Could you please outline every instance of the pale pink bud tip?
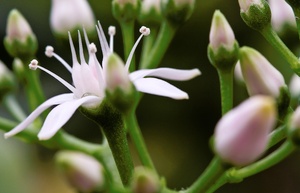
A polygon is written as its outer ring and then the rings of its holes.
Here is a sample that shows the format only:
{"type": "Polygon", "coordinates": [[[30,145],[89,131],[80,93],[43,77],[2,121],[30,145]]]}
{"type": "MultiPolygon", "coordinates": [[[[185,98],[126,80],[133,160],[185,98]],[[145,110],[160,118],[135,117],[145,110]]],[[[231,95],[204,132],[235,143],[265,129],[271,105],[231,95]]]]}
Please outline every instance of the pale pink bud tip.
{"type": "Polygon", "coordinates": [[[51,46],[46,46],[45,53],[46,56],[50,58],[51,57],[53,56],[54,48],[51,46]]]}
{"type": "Polygon", "coordinates": [[[139,31],[140,31],[140,34],[141,32],[144,36],[148,36],[150,33],[150,29],[144,26],[142,26],[139,31]]]}
{"type": "Polygon", "coordinates": [[[38,67],[38,61],[35,59],[33,59],[29,65],[29,68],[32,70],[36,70],[38,67]]]}
{"type": "Polygon", "coordinates": [[[263,154],[266,149],[268,141],[268,136],[275,125],[277,113],[274,99],[267,96],[258,95],[250,98],[223,116],[221,120],[218,123],[215,130],[215,150],[218,156],[225,162],[227,162],[236,166],[245,166],[255,161],[263,154]]]}
{"type": "Polygon", "coordinates": [[[109,35],[115,35],[116,33],[116,27],[114,26],[109,26],[108,31],[109,35]]]}
{"type": "Polygon", "coordinates": [[[296,107],[298,108],[296,109],[291,117],[290,124],[290,128],[293,129],[300,129],[300,107],[296,107]]]}

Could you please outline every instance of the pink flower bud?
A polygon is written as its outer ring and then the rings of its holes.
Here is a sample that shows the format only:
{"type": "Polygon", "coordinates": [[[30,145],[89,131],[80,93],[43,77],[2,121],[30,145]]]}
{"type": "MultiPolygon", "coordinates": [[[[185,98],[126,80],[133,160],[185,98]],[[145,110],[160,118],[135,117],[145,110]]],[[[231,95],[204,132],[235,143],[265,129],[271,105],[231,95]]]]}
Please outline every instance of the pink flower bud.
{"type": "Polygon", "coordinates": [[[224,16],[219,10],[216,10],[214,13],[212,22],[209,36],[210,44],[210,45],[215,52],[222,46],[229,50],[233,50],[234,48],[235,38],[234,33],[232,29],[224,16]]]}
{"type": "Polygon", "coordinates": [[[293,114],[292,114],[289,124],[290,128],[295,129],[300,129],[300,107],[297,107],[293,114]]]}
{"type": "Polygon", "coordinates": [[[227,162],[236,166],[244,166],[250,164],[261,156],[266,149],[268,141],[268,136],[276,122],[276,106],[273,98],[266,96],[255,96],[250,98],[223,116],[221,120],[218,123],[215,129],[215,150],[217,155],[225,162],[227,162]]]}
{"type": "Polygon", "coordinates": [[[250,96],[260,94],[272,96],[276,98],[280,96],[280,88],[286,85],[283,77],[281,73],[269,63],[267,59],[257,51],[251,48],[247,47],[240,48],[240,62],[243,75],[247,89],[250,96]]]}
{"type": "Polygon", "coordinates": [[[296,23],[294,14],[292,9],[289,5],[285,0],[269,0],[269,3],[272,14],[272,24],[275,30],[279,32],[281,32],[285,26],[289,26],[296,27],[296,23]]]}
{"type": "Polygon", "coordinates": [[[294,98],[298,98],[300,95],[300,77],[298,75],[294,74],[291,79],[290,81],[289,88],[291,95],[294,98]]]}
{"type": "Polygon", "coordinates": [[[63,35],[63,36],[67,35],[68,30],[69,31],[73,31],[78,29],[84,27],[86,31],[94,31],[95,24],[95,20],[92,9],[91,8],[87,0],[52,0],[52,5],[50,15],[50,22],[51,28],[54,33],[63,35]]]}
{"type": "Polygon", "coordinates": [[[56,156],[56,161],[67,180],[70,184],[78,190],[82,192],[90,192],[96,189],[101,189],[104,183],[103,172],[102,166],[100,164],[96,159],[85,154],[79,152],[67,151],[60,151],[56,156]]]}

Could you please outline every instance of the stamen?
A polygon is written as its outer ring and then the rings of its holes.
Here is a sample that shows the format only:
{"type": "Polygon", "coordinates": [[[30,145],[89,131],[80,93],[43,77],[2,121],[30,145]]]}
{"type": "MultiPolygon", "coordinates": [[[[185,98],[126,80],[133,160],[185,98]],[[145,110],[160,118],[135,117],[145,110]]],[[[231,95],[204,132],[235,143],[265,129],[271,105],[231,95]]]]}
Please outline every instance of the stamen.
{"type": "Polygon", "coordinates": [[[54,48],[51,46],[46,46],[45,53],[46,56],[50,58],[53,56],[54,48]]]}
{"type": "Polygon", "coordinates": [[[38,67],[38,61],[35,59],[33,59],[29,65],[29,68],[32,70],[36,70],[38,67]]]}
{"type": "Polygon", "coordinates": [[[138,45],[143,36],[148,36],[150,33],[150,29],[144,26],[143,25],[140,29],[141,36],[140,34],[140,36],[137,40],[132,48],[130,53],[128,57],[125,65],[125,69],[127,69],[128,71],[132,58],[136,48],[138,45]]]}
{"type": "Polygon", "coordinates": [[[72,69],[70,65],[67,62],[54,52],[54,48],[51,46],[46,46],[45,53],[46,56],[49,57],[53,57],[53,56],[62,64],[63,64],[64,67],[71,73],[72,73],[72,69]]]}
{"type": "Polygon", "coordinates": [[[29,68],[32,70],[36,70],[38,68],[43,71],[47,73],[51,76],[57,80],[65,86],[72,92],[74,93],[76,89],[70,84],[60,77],[49,70],[43,67],[38,65],[38,62],[35,58],[34,61],[33,59],[29,65],[29,68]]]}
{"type": "Polygon", "coordinates": [[[70,32],[68,32],[70,46],[71,50],[72,60],[73,64],[78,63],[78,60],[77,59],[75,50],[73,42],[71,36],[70,32]]]}
{"type": "Polygon", "coordinates": [[[93,43],[92,43],[88,45],[89,52],[94,53],[98,52],[97,51],[96,45],[93,43]]]}
{"type": "Polygon", "coordinates": [[[114,35],[116,34],[116,30],[115,26],[111,26],[108,28],[108,32],[110,37],[110,51],[113,52],[114,48],[113,50],[114,42],[114,35]]]}

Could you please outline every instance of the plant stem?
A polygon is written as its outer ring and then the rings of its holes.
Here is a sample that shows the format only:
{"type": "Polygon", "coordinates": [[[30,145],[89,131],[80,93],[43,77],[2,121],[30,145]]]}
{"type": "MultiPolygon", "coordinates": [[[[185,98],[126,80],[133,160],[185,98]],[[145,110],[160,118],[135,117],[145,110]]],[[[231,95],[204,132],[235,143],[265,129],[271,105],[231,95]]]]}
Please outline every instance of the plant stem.
{"type": "Polygon", "coordinates": [[[141,64],[140,68],[150,69],[151,68],[156,68],[162,59],[170,43],[174,36],[177,29],[177,28],[171,25],[168,21],[164,21],[161,26],[157,39],[151,51],[148,56],[141,64]]]}
{"type": "Polygon", "coordinates": [[[124,116],[125,117],[125,121],[128,128],[129,133],[134,143],[140,158],[143,165],[151,169],[155,172],[157,173],[154,165],[151,158],[146,146],[146,145],[141,132],[136,118],[135,111],[131,111],[124,116]]]}
{"type": "MultiPolygon", "coordinates": [[[[124,48],[124,58],[127,60],[128,57],[134,44],[134,21],[129,21],[131,22],[120,22],[122,32],[124,48]]],[[[133,56],[129,69],[130,73],[131,72],[135,71],[136,68],[135,63],[135,57],[133,56]]]]}
{"type": "Polygon", "coordinates": [[[190,187],[185,191],[182,192],[184,193],[199,193],[206,192],[224,172],[224,168],[220,159],[216,157],[215,157],[208,166],[200,177],[193,183],[191,187],[190,187]]]}
{"type": "Polygon", "coordinates": [[[280,127],[275,129],[269,136],[269,141],[267,149],[268,147],[268,149],[275,145],[279,142],[286,138],[287,133],[287,129],[286,125],[282,125],[284,126],[280,126],[280,127]]]}
{"type": "Polygon", "coordinates": [[[222,111],[222,115],[223,115],[227,112],[232,109],[233,103],[233,68],[231,71],[227,71],[218,69],[218,72],[220,84],[221,100],[222,111]]]}
{"type": "Polygon", "coordinates": [[[289,63],[291,68],[296,74],[300,75],[300,62],[298,59],[283,42],[280,38],[272,28],[271,25],[269,25],[259,32],[261,32],[261,33],[270,44],[281,53],[285,60],[289,63]]]}
{"type": "Polygon", "coordinates": [[[10,94],[7,95],[3,97],[3,103],[8,112],[18,121],[20,122],[24,120],[26,117],[26,116],[22,109],[19,105],[14,95],[10,94]]]}

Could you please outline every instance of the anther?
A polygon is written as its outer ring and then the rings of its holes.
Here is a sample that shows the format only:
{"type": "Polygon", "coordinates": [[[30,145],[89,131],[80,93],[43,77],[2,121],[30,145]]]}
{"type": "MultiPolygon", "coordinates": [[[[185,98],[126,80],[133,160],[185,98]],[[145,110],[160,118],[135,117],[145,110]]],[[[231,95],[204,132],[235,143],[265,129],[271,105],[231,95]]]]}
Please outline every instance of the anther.
{"type": "Polygon", "coordinates": [[[96,53],[97,51],[96,45],[94,43],[90,43],[92,44],[89,44],[88,48],[90,53],[96,53]]]}
{"type": "Polygon", "coordinates": [[[38,67],[38,61],[35,59],[33,59],[29,65],[29,68],[32,70],[36,70],[38,67]]]}
{"type": "Polygon", "coordinates": [[[114,36],[116,33],[116,27],[114,26],[109,26],[108,30],[108,34],[111,36],[114,36]]]}
{"type": "Polygon", "coordinates": [[[46,56],[50,58],[51,57],[53,56],[54,48],[51,46],[46,46],[45,53],[46,56]]]}
{"type": "Polygon", "coordinates": [[[141,32],[144,36],[148,36],[150,33],[150,28],[148,28],[144,26],[142,26],[139,31],[140,31],[140,34],[141,32]]]}

